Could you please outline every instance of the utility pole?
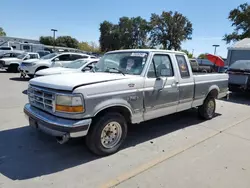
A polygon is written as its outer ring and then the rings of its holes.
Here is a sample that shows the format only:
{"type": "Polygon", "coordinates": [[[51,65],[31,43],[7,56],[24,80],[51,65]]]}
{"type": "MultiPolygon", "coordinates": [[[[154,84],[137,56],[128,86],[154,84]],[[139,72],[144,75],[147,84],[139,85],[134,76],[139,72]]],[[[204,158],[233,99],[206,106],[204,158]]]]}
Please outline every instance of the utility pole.
{"type": "Polygon", "coordinates": [[[216,51],[217,47],[221,46],[220,45],[216,45],[216,44],[212,46],[215,48],[214,51],[214,55],[216,55],[216,51]]]}
{"type": "Polygon", "coordinates": [[[55,52],[55,40],[56,42],[55,36],[55,32],[59,31],[55,29],[51,29],[51,30],[53,33],[53,40],[54,38],[53,44],[53,48],[55,52]]]}
{"type": "Polygon", "coordinates": [[[192,49],[192,58],[194,54],[194,49],[192,49]]]}

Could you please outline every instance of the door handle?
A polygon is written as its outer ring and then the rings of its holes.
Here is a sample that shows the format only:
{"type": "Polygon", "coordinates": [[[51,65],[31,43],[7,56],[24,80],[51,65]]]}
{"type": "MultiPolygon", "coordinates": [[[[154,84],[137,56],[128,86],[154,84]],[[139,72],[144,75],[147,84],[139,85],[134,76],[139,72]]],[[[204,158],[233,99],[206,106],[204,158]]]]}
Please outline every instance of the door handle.
{"type": "Polygon", "coordinates": [[[179,82],[177,81],[176,81],[172,83],[172,86],[177,86],[179,82]]]}

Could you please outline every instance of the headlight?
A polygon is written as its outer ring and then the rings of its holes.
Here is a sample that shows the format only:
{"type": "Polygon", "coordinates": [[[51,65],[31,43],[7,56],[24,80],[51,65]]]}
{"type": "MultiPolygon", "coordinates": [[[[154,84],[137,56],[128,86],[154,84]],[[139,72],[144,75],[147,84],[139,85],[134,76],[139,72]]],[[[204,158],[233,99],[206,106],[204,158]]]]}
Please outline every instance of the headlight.
{"type": "Polygon", "coordinates": [[[37,64],[35,62],[31,63],[22,62],[21,65],[28,66],[33,66],[37,64]]]}
{"type": "Polygon", "coordinates": [[[70,96],[64,95],[59,95],[61,94],[57,95],[56,96],[56,111],[64,112],[77,113],[84,112],[84,110],[83,99],[81,95],[70,96]]]}

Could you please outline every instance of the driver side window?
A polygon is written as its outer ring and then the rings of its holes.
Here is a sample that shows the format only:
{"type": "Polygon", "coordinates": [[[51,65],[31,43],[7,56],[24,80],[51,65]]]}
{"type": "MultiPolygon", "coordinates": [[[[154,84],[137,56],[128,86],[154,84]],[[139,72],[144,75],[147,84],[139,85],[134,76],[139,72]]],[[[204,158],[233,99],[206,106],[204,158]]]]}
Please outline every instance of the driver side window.
{"type": "Polygon", "coordinates": [[[147,78],[156,78],[161,76],[162,71],[164,71],[164,77],[170,77],[174,76],[174,73],[172,63],[170,58],[169,55],[165,54],[155,54],[153,58],[149,68],[147,76],[149,77],[147,78]]]}

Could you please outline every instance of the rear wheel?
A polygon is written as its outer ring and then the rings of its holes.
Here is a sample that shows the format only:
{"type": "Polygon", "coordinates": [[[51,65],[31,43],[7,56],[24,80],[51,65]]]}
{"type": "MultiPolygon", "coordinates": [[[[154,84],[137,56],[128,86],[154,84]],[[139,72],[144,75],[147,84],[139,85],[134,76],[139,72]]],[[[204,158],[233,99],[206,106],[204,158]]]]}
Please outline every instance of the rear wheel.
{"type": "Polygon", "coordinates": [[[212,119],[215,115],[216,104],[215,99],[213,96],[208,96],[205,100],[202,106],[201,105],[198,109],[199,116],[203,119],[207,120],[212,119]]]}
{"type": "Polygon", "coordinates": [[[121,114],[117,113],[110,112],[105,114],[97,120],[93,122],[87,136],[86,137],[86,144],[89,149],[94,153],[98,155],[104,156],[112,154],[118,151],[120,147],[125,139],[127,134],[127,124],[125,119],[121,114]]]}

